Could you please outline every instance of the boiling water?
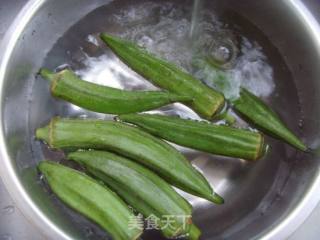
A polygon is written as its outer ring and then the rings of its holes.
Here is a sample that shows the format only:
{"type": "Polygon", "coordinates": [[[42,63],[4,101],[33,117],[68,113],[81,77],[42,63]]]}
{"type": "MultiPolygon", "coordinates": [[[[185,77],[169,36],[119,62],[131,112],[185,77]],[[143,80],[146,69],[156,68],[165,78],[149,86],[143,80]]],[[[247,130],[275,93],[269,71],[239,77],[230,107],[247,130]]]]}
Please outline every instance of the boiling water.
{"type": "MultiPolygon", "coordinates": [[[[150,52],[180,66],[210,86],[224,92],[227,98],[237,97],[241,86],[245,87],[257,95],[266,98],[271,95],[275,87],[273,70],[259,43],[242,36],[232,45],[239,45],[238,54],[223,46],[223,41],[232,40],[226,33],[233,34],[215,15],[212,11],[206,11],[200,8],[201,3],[197,0],[192,15],[190,19],[190,9],[176,8],[173,3],[151,3],[125,7],[118,13],[114,13],[110,20],[115,24],[121,26],[122,32],[113,32],[121,37],[132,41],[144,47],[150,52]],[[223,72],[226,77],[223,84],[220,83],[217,71],[213,71],[209,64],[205,64],[201,67],[194,67],[194,62],[200,61],[206,57],[205,53],[211,55],[210,51],[216,51],[220,49],[230,58],[234,59],[233,67],[223,72]],[[233,54],[238,56],[228,56],[233,54]]],[[[155,89],[152,85],[127,69],[126,65],[119,63],[119,59],[104,55],[92,57],[84,51],[83,67],[77,73],[85,80],[122,89],[155,89]]],[[[85,39],[96,47],[104,47],[98,39],[98,35],[91,34],[85,39]]]]}
{"type": "MultiPolygon", "coordinates": [[[[71,68],[85,80],[103,85],[130,90],[158,89],[127,67],[101,41],[98,36],[100,32],[107,32],[134,41],[156,55],[174,63],[208,85],[224,92],[227,98],[233,98],[238,96],[240,85],[245,87],[268,102],[281,116],[294,131],[298,132],[298,121],[301,117],[297,93],[289,72],[282,58],[269,40],[252,24],[239,16],[230,16],[223,10],[215,11],[219,1],[194,2],[188,1],[143,1],[117,0],[94,11],[81,20],[63,35],[48,54],[43,65],[51,69],[71,68]],[[218,59],[221,69],[214,66],[205,59],[218,59]]],[[[227,202],[222,206],[216,206],[204,200],[182,193],[194,206],[194,222],[207,231],[202,233],[204,237],[217,235],[234,225],[244,216],[256,209],[270,187],[274,183],[271,176],[276,175],[277,169],[285,164],[280,160],[290,159],[296,152],[281,142],[267,138],[273,150],[265,157],[254,164],[241,160],[216,156],[178,147],[195,166],[201,170],[218,193],[224,197],[227,202]],[[256,189],[254,196],[247,194],[248,189],[256,189]],[[219,221],[223,215],[224,221],[219,221]]],[[[84,118],[89,117],[109,119],[114,116],[94,113],[65,102],[50,97],[48,92],[48,100],[53,108],[55,115],[84,118]]],[[[179,115],[185,118],[200,119],[198,115],[184,105],[174,104],[152,111],[172,115],[179,115]]],[[[103,239],[104,233],[72,211],[65,212],[76,225],[83,224],[90,228],[90,239],[103,239]]],[[[41,148],[39,159],[49,158],[63,161],[63,155],[35,142],[33,148],[41,148]]],[[[40,77],[35,84],[35,91],[45,90],[45,83],[40,77]]],[[[148,239],[161,239],[160,235],[151,231],[143,236],[148,239]]],[[[34,103],[41,102],[41,99],[32,99],[34,103]]],[[[79,228],[85,236],[88,232],[79,228]]],[[[31,115],[33,109],[37,105],[31,105],[31,115]]],[[[58,202],[62,209],[66,209],[58,202]]]]}

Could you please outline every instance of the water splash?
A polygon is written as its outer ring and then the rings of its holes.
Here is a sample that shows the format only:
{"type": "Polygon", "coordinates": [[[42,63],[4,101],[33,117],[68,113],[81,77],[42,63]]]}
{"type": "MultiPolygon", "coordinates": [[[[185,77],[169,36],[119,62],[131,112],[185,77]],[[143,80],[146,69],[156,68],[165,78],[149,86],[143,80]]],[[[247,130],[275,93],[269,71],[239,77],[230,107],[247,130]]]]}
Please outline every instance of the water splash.
{"type": "Polygon", "coordinates": [[[201,59],[196,62],[197,67],[197,71],[195,72],[195,76],[203,81],[208,85],[224,93],[224,94],[227,99],[238,98],[240,87],[244,87],[256,95],[265,98],[269,96],[273,93],[275,86],[272,67],[270,66],[266,57],[263,53],[261,48],[257,43],[251,44],[249,40],[243,37],[241,40],[241,47],[239,57],[235,60],[233,68],[222,70],[205,60],[201,59]]]}
{"type": "MultiPolygon", "coordinates": [[[[238,97],[240,86],[245,87],[258,96],[267,97],[271,95],[275,87],[273,76],[273,70],[270,66],[261,46],[242,36],[237,36],[225,27],[226,25],[217,19],[214,13],[201,7],[201,0],[196,0],[192,15],[190,19],[190,8],[186,7],[178,8],[171,2],[159,3],[152,2],[123,8],[119,13],[115,13],[112,17],[113,24],[121,26],[121,31],[115,34],[121,37],[135,42],[158,56],[176,64],[210,86],[224,93],[228,99],[238,97]],[[225,70],[217,71],[204,61],[205,57],[204,53],[209,53],[224,64],[225,70]],[[206,63],[197,65],[198,59],[206,63]]],[[[112,54],[108,54],[98,57],[86,56],[83,62],[84,68],[77,72],[84,80],[121,89],[132,90],[157,90],[154,86],[133,71],[112,54]]],[[[165,108],[160,111],[168,111],[173,114],[186,118],[197,119],[197,115],[190,111],[176,109],[177,104],[169,109],[165,108]]],[[[93,40],[90,34],[87,39],[93,40]]]]}
{"type": "MultiPolygon", "coordinates": [[[[226,28],[224,24],[217,19],[214,13],[202,8],[201,0],[195,0],[191,19],[186,18],[186,13],[188,10],[181,8],[175,8],[171,3],[166,3],[162,5],[154,4],[149,4],[143,11],[147,11],[151,12],[157,9],[163,14],[156,16],[151,23],[141,21],[141,15],[137,14],[139,11],[131,8],[123,10],[123,14],[125,13],[130,16],[132,21],[139,21],[141,23],[132,28],[127,29],[119,35],[124,38],[134,41],[146,48],[151,52],[159,56],[175,63],[186,70],[195,75],[210,86],[217,88],[225,93],[229,97],[238,96],[240,86],[245,87],[258,96],[267,97],[271,95],[275,87],[273,76],[273,70],[269,64],[261,46],[256,43],[251,41],[243,36],[235,36],[235,34],[226,28]],[[211,52],[216,58],[224,63],[227,70],[222,74],[218,73],[217,79],[214,73],[208,74],[209,69],[194,69],[194,62],[198,54],[211,52]],[[222,81],[227,86],[225,92],[222,88],[222,81]]],[[[116,19],[121,24],[123,20],[120,17],[116,19]]]]}
{"type": "Polygon", "coordinates": [[[262,47],[257,43],[252,43],[246,38],[242,38],[241,55],[238,60],[234,70],[232,70],[232,77],[237,80],[241,82],[241,86],[245,87],[256,95],[262,97],[267,97],[271,95],[275,88],[275,85],[273,75],[273,69],[269,64],[267,58],[263,52],[262,47]]]}

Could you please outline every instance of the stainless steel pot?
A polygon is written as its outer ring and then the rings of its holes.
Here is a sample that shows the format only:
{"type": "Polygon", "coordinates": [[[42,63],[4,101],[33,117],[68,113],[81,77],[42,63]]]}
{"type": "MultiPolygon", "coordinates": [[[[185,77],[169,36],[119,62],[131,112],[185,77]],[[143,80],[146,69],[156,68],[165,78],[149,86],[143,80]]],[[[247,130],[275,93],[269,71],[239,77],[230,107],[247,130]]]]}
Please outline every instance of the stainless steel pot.
{"type": "MultiPolygon", "coordinates": [[[[35,78],[36,71],[44,64],[54,66],[69,59],[65,51],[78,44],[81,39],[92,31],[105,30],[109,26],[103,26],[103,20],[77,22],[92,11],[104,5],[109,14],[127,4],[135,4],[135,1],[81,0],[54,1],[38,0],[30,0],[25,6],[7,31],[1,46],[0,84],[1,94],[1,129],[0,136],[1,166],[0,171],[3,181],[20,208],[29,220],[51,239],[100,239],[105,237],[104,233],[74,212],[67,209],[44,187],[35,168],[37,162],[48,156],[59,159],[61,153],[52,153],[34,140],[34,128],[43,124],[53,115],[76,115],[80,112],[72,112],[69,105],[54,100],[49,96],[47,83],[35,78]],[[67,43],[59,38],[64,34],[69,34],[67,43]],[[69,32],[75,23],[79,30],[69,32]]],[[[189,197],[195,208],[194,219],[203,231],[203,239],[284,239],[306,218],[319,201],[320,193],[319,159],[313,155],[298,152],[272,139],[273,153],[255,164],[249,164],[229,159],[221,159],[204,154],[186,153],[190,160],[200,167],[223,196],[228,200],[223,207],[214,206],[205,201],[189,197]]],[[[291,128],[295,129],[309,145],[315,147],[319,144],[320,128],[318,121],[320,114],[320,69],[317,65],[320,61],[320,29],[316,21],[300,0],[241,1],[228,0],[226,1],[208,1],[208,7],[217,11],[222,19],[230,24],[236,23],[239,30],[263,43],[268,42],[265,46],[270,53],[269,58],[274,60],[276,81],[281,81],[280,99],[275,97],[275,107],[289,123],[291,128]],[[263,33],[258,36],[253,34],[257,29],[263,33]],[[298,118],[302,118],[303,122],[298,123],[298,118]]],[[[145,239],[158,239],[162,237],[152,232],[144,236],[145,239]]],[[[173,1],[182,5],[192,5],[192,1],[173,1]]]]}

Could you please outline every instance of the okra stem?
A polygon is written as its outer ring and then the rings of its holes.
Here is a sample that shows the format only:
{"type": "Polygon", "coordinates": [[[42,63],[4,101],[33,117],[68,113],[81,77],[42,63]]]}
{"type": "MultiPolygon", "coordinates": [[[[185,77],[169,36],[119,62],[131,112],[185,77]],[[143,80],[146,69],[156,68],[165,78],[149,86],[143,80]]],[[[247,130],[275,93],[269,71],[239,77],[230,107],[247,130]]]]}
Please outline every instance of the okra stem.
{"type": "Polygon", "coordinates": [[[44,68],[42,68],[39,73],[42,77],[50,81],[50,82],[54,80],[55,78],[56,76],[57,78],[57,74],[53,72],[48,69],[44,68]]]}
{"type": "Polygon", "coordinates": [[[187,239],[192,240],[198,240],[200,238],[201,232],[200,230],[196,225],[192,224],[188,233],[187,239]]]}
{"type": "Polygon", "coordinates": [[[49,125],[41,128],[36,129],[36,136],[37,138],[42,140],[46,142],[46,143],[50,143],[51,142],[50,137],[50,129],[49,125]]]}

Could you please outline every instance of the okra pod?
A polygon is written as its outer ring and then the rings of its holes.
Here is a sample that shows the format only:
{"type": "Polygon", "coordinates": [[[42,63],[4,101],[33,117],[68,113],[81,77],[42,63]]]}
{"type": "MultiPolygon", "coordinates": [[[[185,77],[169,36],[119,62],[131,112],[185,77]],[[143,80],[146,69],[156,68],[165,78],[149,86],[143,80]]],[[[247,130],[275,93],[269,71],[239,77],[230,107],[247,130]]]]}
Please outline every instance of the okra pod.
{"type": "Polygon", "coordinates": [[[150,133],[177,144],[191,148],[215,154],[245,159],[248,160],[256,160],[264,154],[265,150],[264,137],[259,133],[247,130],[234,128],[220,125],[216,125],[209,123],[183,119],[176,117],[159,115],[143,114],[129,114],[119,116],[120,120],[134,124],[140,127],[150,133]]]}
{"type": "Polygon", "coordinates": [[[47,127],[37,129],[36,133],[36,137],[45,141],[53,148],[71,148],[98,149],[108,150],[130,158],[143,164],[156,172],[173,185],[185,191],[204,198],[216,203],[223,203],[223,199],[219,195],[215,194],[207,181],[201,173],[197,171],[181,153],[165,142],[135,127],[118,122],[88,119],[69,119],[53,118],[47,127]]]}
{"type": "MultiPolygon", "coordinates": [[[[75,161],[84,167],[90,174],[103,181],[107,186],[110,178],[119,184],[121,188],[126,188],[126,191],[133,193],[137,197],[141,199],[142,203],[147,205],[154,210],[160,220],[164,216],[172,216],[172,228],[176,229],[170,237],[175,237],[181,235],[184,231],[188,232],[191,222],[192,206],[183,198],[165,181],[153,172],[145,167],[132,161],[109,152],[97,151],[77,151],[69,154],[67,158],[75,161]]],[[[135,209],[136,202],[131,204],[135,209]]]]}
{"type": "MultiPolygon", "coordinates": [[[[151,207],[135,194],[135,192],[131,192],[129,188],[128,190],[125,185],[121,185],[112,179],[105,176],[105,180],[108,182],[108,186],[112,189],[126,202],[132,207],[140,213],[147,219],[151,217],[159,218],[160,214],[156,212],[156,210],[151,207]]],[[[183,236],[186,236],[187,239],[194,240],[198,240],[201,234],[200,230],[193,222],[190,226],[189,231],[183,233],[183,236]]],[[[168,238],[172,238],[176,232],[171,227],[166,227],[165,222],[160,221],[156,224],[156,228],[161,231],[164,236],[168,238]]],[[[173,237],[174,238],[178,238],[181,236],[173,237]]],[[[161,216],[164,217],[166,216],[161,216]]]]}
{"type": "Polygon", "coordinates": [[[128,91],[100,85],[81,80],[75,73],[69,70],[63,70],[57,73],[54,73],[47,69],[40,69],[40,75],[51,82],[51,86],[50,89],[53,96],[62,99],[89,110],[101,113],[117,114],[132,113],[150,110],[175,102],[192,102],[192,98],[187,96],[182,96],[175,94],[162,91],[128,91]]]}
{"type": "Polygon", "coordinates": [[[242,88],[240,92],[240,97],[232,102],[233,108],[248,120],[263,131],[283,140],[294,147],[302,151],[306,151],[307,147],[292,131],[288,129],[281,119],[279,117],[272,109],[256,96],[247,90],[242,88]]]}
{"type": "Polygon", "coordinates": [[[188,103],[189,106],[204,118],[210,119],[223,108],[225,102],[222,94],[208,87],[204,84],[173,64],[167,62],[152,55],[133,43],[104,33],[102,33],[100,37],[120,59],[135,71],[157,86],[177,94],[189,96],[193,98],[192,102],[188,103]]]}
{"type": "Polygon", "coordinates": [[[123,200],[119,197],[111,190],[103,186],[90,177],[89,177],[84,174],[72,169],[53,162],[44,161],[39,164],[39,169],[44,175],[53,192],[65,203],[72,208],[95,222],[105,229],[115,240],[120,240],[137,239],[142,234],[141,230],[128,228],[130,219],[135,217],[123,200]]]}

